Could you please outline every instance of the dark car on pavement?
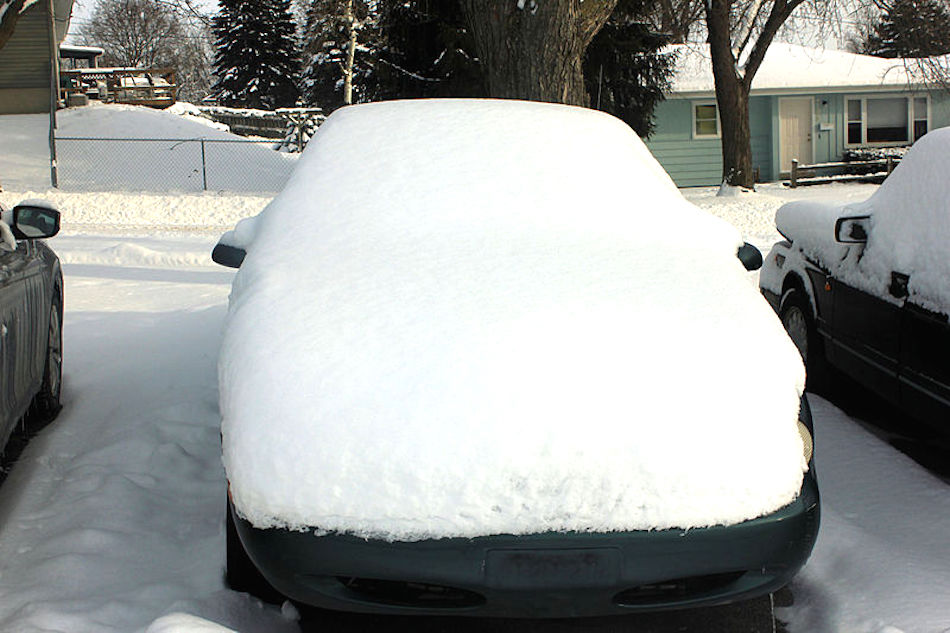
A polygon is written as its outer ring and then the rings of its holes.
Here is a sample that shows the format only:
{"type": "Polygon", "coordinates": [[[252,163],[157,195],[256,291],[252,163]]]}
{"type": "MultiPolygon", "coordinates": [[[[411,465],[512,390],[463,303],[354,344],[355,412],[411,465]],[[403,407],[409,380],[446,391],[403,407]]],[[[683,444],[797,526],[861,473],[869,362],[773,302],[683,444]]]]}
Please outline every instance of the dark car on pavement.
{"type": "Polygon", "coordinates": [[[774,245],[759,275],[761,290],[778,314],[806,362],[810,387],[817,388],[839,371],[921,421],[947,430],[950,419],[950,232],[950,170],[946,159],[950,152],[950,129],[944,128],[924,136],[907,153],[905,159],[866,202],[847,205],[809,201],[787,203],[776,214],[777,229],[786,239],[774,245]]]}
{"type": "Polygon", "coordinates": [[[63,280],[59,259],[43,240],[57,234],[60,222],[59,212],[42,202],[27,201],[7,210],[0,207],[0,451],[18,422],[49,419],[59,411],[62,380],[62,342],[63,280]]]}

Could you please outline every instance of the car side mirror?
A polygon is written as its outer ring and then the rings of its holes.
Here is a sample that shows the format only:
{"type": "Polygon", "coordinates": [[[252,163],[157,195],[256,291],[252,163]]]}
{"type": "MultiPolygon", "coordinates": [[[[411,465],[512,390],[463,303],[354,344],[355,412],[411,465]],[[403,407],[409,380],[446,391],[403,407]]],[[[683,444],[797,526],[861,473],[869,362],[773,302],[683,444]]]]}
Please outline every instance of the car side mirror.
{"type": "Polygon", "coordinates": [[[246,250],[242,248],[221,243],[217,243],[212,252],[212,260],[216,263],[220,265],[232,268],[240,268],[246,255],[246,250]]]}
{"type": "Polygon", "coordinates": [[[835,238],[838,243],[865,243],[867,242],[870,225],[870,216],[854,216],[852,217],[842,217],[837,220],[835,226],[835,238]]]}
{"type": "Polygon", "coordinates": [[[11,231],[16,239],[39,239],[50,238],[56,235],[60,229],[60,213],[55,209],[27,204],[15,206],[12,212],[12,221],[10,225],[11,231]]]}
{"type": "Polygon", "coordinates": [[[761,253],[758,248],[746,242],[737,250],[737,256],[747,271],[754,271],[760,269],[763,263],[763,258],[761,253]]]}

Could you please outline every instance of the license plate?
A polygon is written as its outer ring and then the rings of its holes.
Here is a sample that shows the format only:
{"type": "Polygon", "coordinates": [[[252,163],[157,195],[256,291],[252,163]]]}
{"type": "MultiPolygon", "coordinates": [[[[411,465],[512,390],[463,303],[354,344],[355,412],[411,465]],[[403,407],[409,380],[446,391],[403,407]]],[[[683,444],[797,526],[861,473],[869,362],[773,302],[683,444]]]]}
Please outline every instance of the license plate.
{"type": "Polygon", "coordinates": [[[614,586],[619,577],[621,555],[618,549],[606,548],[585,548],[580,549],[532,550],[492,550],[488,552],[486,563],[487,580],[490,586],[507,589],[586,587],[614,586]]]}

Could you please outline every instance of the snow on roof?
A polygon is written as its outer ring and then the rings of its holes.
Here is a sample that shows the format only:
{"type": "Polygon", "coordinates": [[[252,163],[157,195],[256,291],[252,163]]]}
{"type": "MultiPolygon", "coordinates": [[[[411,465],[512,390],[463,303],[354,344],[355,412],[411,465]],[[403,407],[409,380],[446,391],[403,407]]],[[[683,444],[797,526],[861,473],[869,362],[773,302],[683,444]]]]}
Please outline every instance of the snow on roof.
{"type": "Polygon", "coordinates": [[[61,44],[59,47],[60,57],[80,56],[84,57],[91,56],[96,56],[103,55],[105,51],[102,47],[85,46],[61,44]]]}
{"type": "MultiPolygon", "coordinates": [[[[752,92],[777,91],[801,89],[828,91],[835,88],[858,89],[903,88],[916,82],[909,76],[902,59],[888,59],[836,50],[810,48],[792,44],[777,42],[770,46],[753,80],[752,92]]],[[[680,51],[672,91],[673,96],[694,93],[714,93],[714,82],[709,51],[706,45],[677,45],[670,48],[680,51]]]]}
{"type": "Polygon", "coordinates": [[[286,188],[259,216],[235,282],[219,368],[224,458],[236,509],[257,526],[316,527],[395,539],[574,530],[658,529],[734,523],[775,510],[796,497],[805,465],[796,423],[804,373],[797,350],[735,256],[742,239],[733,227],[688,203],[633,131],[614,117],[590,110],[550,104],[484,100],[420,100],[351,106],[333,112],[308,146],[286,188]],[[768,372],[749,368],[750,352],[769,361],[768,372]]]}

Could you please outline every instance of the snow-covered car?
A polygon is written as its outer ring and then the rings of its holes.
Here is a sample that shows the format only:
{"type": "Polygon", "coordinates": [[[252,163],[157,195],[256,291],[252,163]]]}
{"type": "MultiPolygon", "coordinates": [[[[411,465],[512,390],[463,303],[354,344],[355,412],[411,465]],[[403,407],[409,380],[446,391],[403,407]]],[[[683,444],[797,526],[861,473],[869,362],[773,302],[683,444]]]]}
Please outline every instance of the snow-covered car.
{"type": "Polygon", "coordinates": [[[823,381],[829,366],[841,371],[919,419],[946,428],[950,410],[950,261],[950,127],[931,131],[915,143],[898,167],[866,202],[847,204],[799,201],[783,205],[776,214],[776,226],[786,239],[774,245],[760,273],[760,288],[778,314],[806,361],[810,381],[823,381]]]}
{"type": "Polygon", "coordinates": [[[59,259],[42,239],[53,237],[59,231],[60,215],[43,201],[26,201],[8,210],[0,206],[0,453],[17,423],[21,419],[34,420],[47,419],[59,412],[62,371],[62,338],[63,284],[59,259]]]}
{"type": "Polygon", "coordinates": [[[282,594],[314,606],[368,612],[567,617],[714,604],[762,595],[783,586],[806,561],[817,535],[819,507],[802,359],[745,270],[762,262],[733,227],[688,203],[631,128],[604,113],[559,105],[491,100],[419,100],[351,106],[335,111],[314,135],[285,189],[256,217],[242,222],[215,247],[215,261],[236,267],[219,366],[223,450],[229,491],[228,576],[233,587],[255,588],[257,571],[282,594]],[[769,358],[768,371],[755,366],[751,358],[769,358]]]}

